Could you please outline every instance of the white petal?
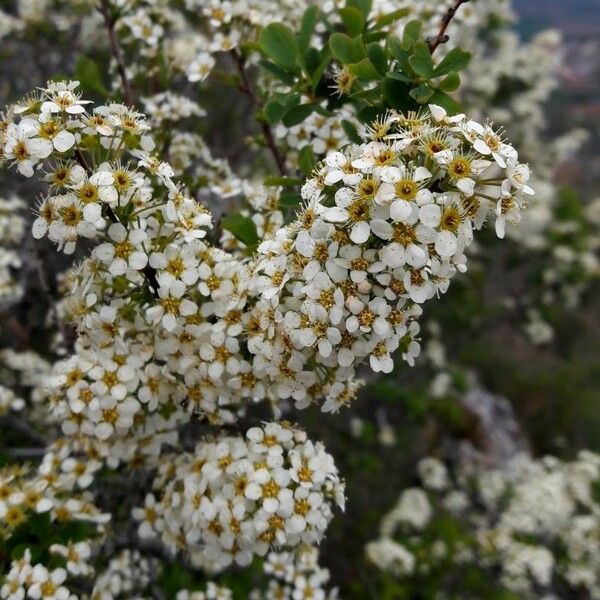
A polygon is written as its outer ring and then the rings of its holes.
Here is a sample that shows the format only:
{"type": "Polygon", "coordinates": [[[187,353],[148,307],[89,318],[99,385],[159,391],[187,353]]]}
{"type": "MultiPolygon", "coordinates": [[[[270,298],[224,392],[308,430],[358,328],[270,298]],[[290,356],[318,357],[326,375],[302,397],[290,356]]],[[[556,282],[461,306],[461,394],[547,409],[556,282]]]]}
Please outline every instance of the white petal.
{"type": "Polygon", "coordinates": [[[393,227],[386,221],[382,219],[374,219],[371,223],[371,229],[373,233],[382,239],[387,240],[391,239],[393,232],[393,227]]]}
{"type": "Polygon", "coordinates": [[[60,152],[65,152],[71,148],[75,145],[75,138],[73,134],[67,131],[60,131],[53,139],[53,144],[55,149],[60,152]]]}
{"type": "Polygon", "coordinates": [[[110,225],[108,230],[108,234],[111,239],[119,243],[123,242],[127,237],[127,230],[122,223],[114,223],[110,225]]]}
{"type": "Polygon", "coordinates": [[[340,223],[344,222],[348,220],[348,213],[345,209],[338,207],[332,207],[324,210],[324,218],[328,221],[334,223],[340,223]]]}
{"type": "Polygon", "coordinates": [[[390,215],[393,220],[401,222],[406,222],[410,217],[412,213],[412,204],[404,200],[396,200],[391,204],[390,209],[390,215]]]}
{"type": "Polygon", "coordinates": [[[79,104],[74,104],[74,105],[67,107],[65,111],[69,114],[74,114],[72,115],[79,114],[85,112],[85,108],[79,104]]]}
{"type": "Polygon", "coordinates": [[[128,263],[122,258],[115,258],[111,264],[108,269],[110,273],[117,276],[122,275],[127,271],[128,263]]]}
{"type": "Polygon", "coordinates": [[[111,172],[104,170],[100,170],[90,177],[90,182],[94,185],[100,186],[104,186],[111,185],[114,180],[113,174],[111,172]]]}
{"type": "Polygon", "coordinates": [[[429,205],[422,206],[419,210],[419,218],[421,222],[425,225],[429,227],[437,227],[440,222],[442,212],[440,206],[433,204],[427,204],[429,205]]]}
{"type": "Polygon", "coordinates": [[[98,221],[101,217],[101,207],[96,203],[91,203],[83,206],[83,215],[85,220],[94,223],[98,221]]]}
{"type": "Polygon", "coordinates": [[[474,193],[475,181],[469,178],[462,178],[457,182],[456,187],[468,196],[472,196],[474,193]]]}
{"type": "Polygon", "coordinates": [[[438,122],[444,119],[447,115],[447,113],[445,109],[440,106],[434,104],[430,104],[429,109],[431,113],[434,120],[438,122]]]}
{"type": "Polygon", "coordinates": [[[432,175],[430,171],[424,167],[421,166],[416,169],[413,176],[414,181],[420,181],[431,178],[432,175]]]}
{"type": "Polygon", "coordinates": [[[441,256],[446,257],[452,256],[456,253],[458,244],[456,236],[452,233],[448,231],[442,231],[438,236],[435,245],[436,252],[441,256]]]}
{"type": "Polygon", "coordinates": [[[350,238],[353,242],[357,244],[361,244],[367,241],[369,237],[370,233],[370,228],[368,223],[362,221],[354,225],[350,233],[350,238]]]}
{"type": "Polygon", "coordinates": [[[133,252],[129,258],[129,263],[130,267],[136,270],[140,270],[144,268],[147,264],[148,258],[146,254],[142,252],[133,252]]]}
{"type": "Polygon", "coordinates": [[[496,233],[498,238],[503,239],[505,236],[505,226],[506,222],[504,218],[502,217],[501,217],[496,219],[495,226],[496,233]]]}

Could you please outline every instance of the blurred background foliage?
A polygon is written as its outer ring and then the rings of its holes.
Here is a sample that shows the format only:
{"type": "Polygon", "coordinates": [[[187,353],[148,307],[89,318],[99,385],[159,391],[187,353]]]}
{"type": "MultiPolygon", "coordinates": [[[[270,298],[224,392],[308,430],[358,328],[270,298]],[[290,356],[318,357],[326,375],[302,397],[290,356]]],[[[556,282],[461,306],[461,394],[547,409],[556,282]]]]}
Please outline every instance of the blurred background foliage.
{"type": "MultiPolygon", "coordinates": [[[[554,337],[543,345],[534,344],[523,330],[523,313],[506,309],[506,296],[518,296],[535,284],[539,274],[534,258],[529,262],[509,244],[494,245],[494,252],[483,251],[467,278],[456,280],[446,295],[426,306],[427,319],[436,323],[436,336],[424,331],[424,345],[432,336],[445,347],[450,384],[438,398],[431,394],[431,384],[436,372],[425,352],[412,370],[402,363],[391,375],[371,379],[352,408],[331,420],[314,408],[297,415],[313,439],[323,440],[346,478],[348,503],[345,516],[333,520],[321,554],[344,598],[415,598],[400,582],[375,571],[364,556],[364,545],[373,537],[382,515],[394,505],[400,489],[415,483],[415,464],[420,457],[433,454],[453,461],[463,440],[485,452],[486,437],[478,417],[457,399],[475,386],[509,399],[527,446],[535,456],[550,453],[569,459],[581,448],[600,451],[600,284],[591,282],[575,309],[558,301],[545,309],[544,318],[554,329],[554,337]]],[[[583,127],[590,135],[580,150],[555,171],[561,197],[555,208],[556,220],[578,221],[586,199],[600,196],[600,126],[600,4],[595,0],[517,0],[514,4],[520,18],[518,32],[525,40],[547,26],[561,29],[565,40],[558,84],[547,105],[548,127],[543,135],[550,141],[575,127],[583,127]]],[[[69,34],[51,40],[32,29],[25,45],[4,37],[0,46],[0,104],[4,105],[50,77],[74,74],[92,96],[102,97],[110,84],[96,66],[109,59],[102,49],[91,58],[78,47],[69,45],[69,34]],[[62,46],[69,48],[67,53],[53,51],[62,46]],[[25,76],[15,77],[20,64],[25,76]]],[[[249,103],[231,101],[233,92],[224,85],[201,99],[216,126],[207,128],[206,138],[216,156],[226,156],[234,167],[244,171],[244,155],[228,142],[233,134],[241,139],[255,132],[249,103]]],[[[27,289],[21,304],[2,324],[0,345],[21,349],[31,342],[42,353],[49,341],[40,335],[49,303],[36,278],[25,275],[27,289]]],[[[164,571],[161,582],[167,594],[198,581],[198,576],[175,562],[164,571]]],[[[509,600],[517,596],[496,590],[479,572],[464,572],[464,578],[479,597],[509,600]]],[[[222,577],[241,598],[247,592],[258,571],[258,567],[222,577]]],[[[26,250],[42,254],[43,269],[61,271],[60,259],[38,242],[38,250],[26,250]]],[[[0,433],[0,454],[18,443],[19,434],[3,423],[0,433]]],[[[462,534],[449,524],[443,534],[449,541],[462,534]]],[[[435,589],[423,589],[418,598],[434,598],[435,589]]],[[[491,232],[481,246],[493,245],[491,232]]],[[[52,281],[50,298],[58,293],[52,281]]],[[[9,8],[12,2],[4,0],[0,7],[9,8]]]]}

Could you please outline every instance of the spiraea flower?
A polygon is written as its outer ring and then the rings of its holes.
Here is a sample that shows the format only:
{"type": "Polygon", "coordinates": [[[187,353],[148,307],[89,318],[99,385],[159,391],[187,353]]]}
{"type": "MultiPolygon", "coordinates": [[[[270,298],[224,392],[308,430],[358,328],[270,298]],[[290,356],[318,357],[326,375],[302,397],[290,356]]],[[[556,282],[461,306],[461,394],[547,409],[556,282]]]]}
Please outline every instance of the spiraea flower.
{"type": "Polygon", "coordinates": [[[151,531],[168,546],[177,547],[177,539],[185,539],[195,559],[215,570],[220,570],[233,562],[244,565],[248,564],[256,554],[264,556],[270,548],[290,548],[302,544],[319,543],[333,514],[334,506],[344,506],[344,486],[338,476],[333,460],[321,444],[312,444],[304,433],[285,424],[271,423],[248,430],[245,439],[221,436],[212,442],[198,444],[194,454],[177,457],[175,477],[168,482],[158,502],[146,497],[146,508],[136,509],[134,515],[140,522],[140,531],[146,537],[151,531]]]}

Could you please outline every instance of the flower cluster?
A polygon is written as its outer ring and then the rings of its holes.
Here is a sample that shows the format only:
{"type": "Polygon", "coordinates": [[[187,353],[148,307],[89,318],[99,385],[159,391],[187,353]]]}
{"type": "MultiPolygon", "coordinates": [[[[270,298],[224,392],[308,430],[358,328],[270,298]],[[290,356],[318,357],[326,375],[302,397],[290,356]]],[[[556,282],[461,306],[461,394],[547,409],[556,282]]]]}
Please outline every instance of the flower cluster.
{"type": "Polygon", "coordinates": [[[154,487],[161,491],[158,501],[152,493],[146,497],[144,506],[134,510],[134,516],[140,523],[138,532],[141,538],[159,537],[165,545],[175,551],[183,547],[188,549],[193,563],[212,571],[221,570],[233,562],[247,566],[255,555],[264,555],[272,548],[292,548],[301,544],[314,544],[320,541],[333,514],[334,505],[344,506],[344,485],[339,479],[333,460],[320,443],[315,444],[306,439],[306,434],[285,424],[271,423],[247,431],[245,438],[222,436],[198,445],[193,454],[184,454],[174,457],[172,463],[163,463],[154,487]]]}
{"type": "MultiPolygon", "coordinates": [[[[327,583],[329,579],[329,571],[319,566],[318,561],[319,553],[316,547],[302,547],[296,553],[284,552],[270,552],[263,563],[263,573],[267,576],[268,580],[265,585],[253,589],[248,596],[249,600],[297,600],[305,598],[319,600],[334,600],[338,598],[337,589],[327,590],[327,583]]],[[[227,587],[218,585],[213,582],[209,582],[204,591],[184,589],[179,590],[176,596],[176,600],[233,600],[234,596],[233,591],[227,587]]]]}
{"type": "Polygon", "coordinates": [[[20,198],[13,197],[9,199],[0,198],[0,308],[17,302],[22,296],[24,291],[21,282],[15,277],[22,265],[22,261],[16,249],[22,241],[25,231],[25,221],[21,213],[26,205],[20,198]]]}
{"type": "Polygon", "coordinates": [[[69,436],[78,433],[104,440],[122,438],[129,442],[135,430],[146,440],[153,434],[159,448],[187,412],[201,414],[214,422],[233,421],[241,401],[293,398],[300,407],[325,397],[324,411],[348,404],[357,392],[356,367],[367,358],[374,371],[390,372],[397,347],[410,364],[419,351],[417,319],[423,302],[446,290],[453,274],[466,269],[464,250],[489,213],[495,213],[497,234],[503,235],[506,221],[518,221],[524,193],[529,194],[527,167],[517,161],[516,151],[488,126],[482,126],[461,116],[450,117],[438,106],[420,115],[391,114],[370,129],[370,142],[330,155],[301,189],[306,204],[292,224],[267,235],[254,260],[228,254],[204,241],[211,215],[175,182],[172,168],[146,152],[152,145],[142,116],[121,105],[99,106],[89,113],[73,82],[52,84],[16,111],[25,116],[7,125],[3,156],[29,175],[41,159],[26,148],[43,146],[50,193],[42,202],[33,229],[37,238],[45,233],[67,252],[73,251],[80,236],[98,239],[89,257],[70,275],[70,296],[66,305],[79,330],[75,356],[58,364],[52,381],[53,413],[69,436]],[[60,135],[72,145],[48,146],[46,123],[51,122],[53,139],[60,135]],[[89,147],[107,158],[93,165],[89,147]],[[19,143],[19,131],[27,134],[19,143]]]}
{"type": "Polygon", "coordinates": [[[51,522],[81,521],[96,524],[100,528],[110,519],[110,515],[101,512],[85,492],[92,482],[95,474],[101,467],[101,463],[79,454],[76,447],[65,440],[59,440],[49,446],[36,470],[25,467],[6,467],[0,471],[0,539],[9,539],[17,529],[34,514],[47,514],[51,522]]]}
{"type": "Polygon", "coordinates": [[[333,600],[338,598],[337,589],[327,590],[327,584],[329,580],[329,571],[319,566],[318,562],[319,554],[317,549],[313,547],[302,549],[296,554],[284,553],[269,553],[263,567],[264,572],[271,577],[266,590],[254,590],[250,596],[251,600],[267,600],[273,598],[284,600],[290,600],[300,598],[314,598],[318,600],[333,600]]]}
{"type": "Polygon", "coordinates": [[[31,564],[31,550],[26,549],[23,557],[13,562],[11,567],[0,590],[0,597],[4,599],[13,600],[26,597],[36,599],[44,598],[50,600],[67,600],[72,597],[68,588],[63,585],[67,577],[67,571],[63,568],[57,568],[49,571],[42,563],[31,564]]]}
{"type": "MultiPolygon", "coordinates": [[[[373,371],[391,372],[393,365],[392,354],[400,347],[404,359],[411,363],[419,352],[417,319],[422,312],[421,304],[446,290],[454,273],[466,271],[465,249],[489,215],[494,215],[497,234],[502,238],[507,222],[518,222],[525,195],[534,193],[527,184],[529,169],[518,161],[516,150],[488,125],[483,126],[460,115],[450,118],[442,108],[431,105],[429,113],[403,115],[392,113],[372,125],[369,143],[330,154],[301,189],[305,205],[295,221],[258,246],[263,258],[258,260],[255,288],[261,299],[254,311],[266,304],[276,325],[263,325],[259,340],[250,339],[249,348],[272,357],[282,356],[287,370],[296,369],[302,385],[295,384],[291,395],[302,405],[309,404],[312,396],[327,396],[324,410],[335,410],[350,400],[354,392],[354,367],[367,358],[373,371]],[[326,384],[304,366],[315,361],[327,370],[326,384]],[[278,344],[277,330],[288,339],[287,348],[278,344]]],[[[269,368],[281,368],[277,360],[269,368]]]]}
{"type": "MultiPolygon", "coordinates": [[[[41,389],[44,378],[48,376],[51,370],[51,365],[34,352],[17,352],[7,349],[0,351],[0,375],[2,379],[0,386],[0,417],[12,411],[23,411],[27,405],[27,394],[34,403],[38,403],[44,395],[41,389]]],[[[44,410],[44,418],[47,415],[44,410]]]]}
{"type": "Polygon", "coordinates": [[[92,600],[113,600],[131,598],[142,600],[144,592],[148,586],[160,573],[158,560],[141,555],[139,551],[126,549],[116,554],[109,562],[105,569],[94,578],[94,585],[91,596],[92,600]]]}
{"type": "Polygon", "coordinates": [[[441,577],[441,581],[450,581],[449,573],[470,568],[485,574],[499,573],[498,585],[524,598],[539,598],[541,594],[555,594],[563,589],[592,598],[600,598],[600,564],[598,560],[600,548],[600,514],[596,490],[600,481],[600,456],[584,450],[573,462],[563,462],[553,457],[534,460],[524,455],[517,455],[504,468],[493,470],[460,468],[452,477],[445,465],[436,459],[427,459],[418,465],[423,487],[404,490],[395,508],[381,522],[381,538],[367,545],[367,555],[380,569],[390,572],[409,585],[418,586],[422,577],[441,577]],[[455,533],[449,536],[450,526],[455,533]]]}

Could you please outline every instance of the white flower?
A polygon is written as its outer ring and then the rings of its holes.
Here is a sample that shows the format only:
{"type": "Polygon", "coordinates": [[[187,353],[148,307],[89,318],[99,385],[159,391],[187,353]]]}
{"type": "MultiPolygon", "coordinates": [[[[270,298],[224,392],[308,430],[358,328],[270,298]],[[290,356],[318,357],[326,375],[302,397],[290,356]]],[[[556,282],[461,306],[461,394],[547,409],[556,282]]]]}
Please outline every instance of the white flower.
{"type": "Polygon", "coordinates": [[[187,75],[188,81],[193,82],[203,81],[210,73],[215,65],[215,61],[212,55],[208,53],[202,53],[187,67],[187,75]]]}
{"type": "Polygon", "coordinates": [[[18,172],[27,177],[33,176],[33,168],[39,161],[48,157],[52,152],[53,148],[52,144],[47,140],[35,137],[37,130],[37,123],[31,119],[25,119],[17,125],[10,123],[6,132],[6,139],[3,151],[5,157],[10,160],[14,161],[17,165],[18,172]]]}
{"type": "Polygon", "coordinates": [[[42,112],[39,116],[39,130],[38,134],[42,139],[46,139],[50,141],[55,151],[63,153],[71,149],[76,144],[76,138],[70,131],[63,129],[50,112],[42,112]]]}
{"type": "Polygon", "coordinates": [[[74,81],[64,82],[60,81],[50,83],[45,90],[45,95],[49,99],[41,104],[41,112],[58,113],[64,112],[70,115],[78,115],[85,112],[85,105],[92,101],[81,100],[79,95],[74,91],[79,85],[79,81],[74,81]]]}
{"type": "Polygon", "coordinates": [[[42,599],[45,600],[68,600],[70,596],[69,590],[62,585],[67,576],[66,570],[61,568],[56,569],[50,572],[41,564],[36,564],[33,568],[31,574],[31,579],[32,583],[28,590],[28,596],[36,600],[42,599]]]}
{"type": "Polygon", "coordinates": [[[148,238],[147,233],[141,229],[133,229],[128,231],[122,223],[112,223],[108,230],[108,235],[113,243],[104,243],[98,246],[94,251],[95,256],[106,265],[107,270],[114,276],[123,275],[130,269],[135,271],[139,271],[145,268],[148,262],[148,257],[144,249],[144,243],[148,238]]]}
{"type": "Polygon", "coordinates": [[[150,307],[146,312],[148,318],[153,322],[161,322],[163,327],[169,332],[174,331],[178,324],[178,318],[190,316],[196,313],[198,309],[197,305],[192,301],[183,297],[186,291],[186,286],[182,281],[176,280],[170,284],[161,286],[158,290],[159,304],[150,307]]]}

